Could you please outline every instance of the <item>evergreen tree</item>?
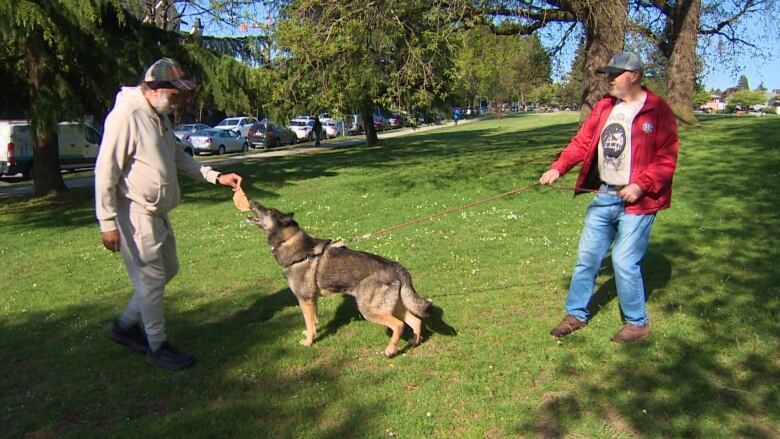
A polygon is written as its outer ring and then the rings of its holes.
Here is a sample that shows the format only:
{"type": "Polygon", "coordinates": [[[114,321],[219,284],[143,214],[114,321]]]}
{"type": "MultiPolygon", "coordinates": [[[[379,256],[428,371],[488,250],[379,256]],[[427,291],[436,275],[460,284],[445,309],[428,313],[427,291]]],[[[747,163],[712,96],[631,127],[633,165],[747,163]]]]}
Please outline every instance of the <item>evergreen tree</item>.
{"type": "Polygon", "coordinates": [[[60,170],[57,126],[59,121],[84,112],[84,98],[97,88],[94,79],[97,72],[87,76],[82,74],[90,67],[95,71],[96,61],[100,59],[102,42],[96,30],[112,5],[116,14],[116,5],[99,0],[68,0],[35,2],[27,0],[0,0],[0,38],[11,63],[3,63],[1,76],[10,81],[3,86],[27,90],[24,108],[15,111],[30,119],[33,150],[33,191],[36,196],[56,194],[66,189],[60,170]]]}
{"type": "Polygon", "coordinates": [[[86,115],[91,115],[100,123],[112,104],[119,85],[133,85],[138,83],[145,67],[161,56],[170,56],[179,60],[192,75],[204,80],[203,96],[217,102],[225,108],[237,111],[250,111],[250,101],[257,100],[257,82],[247,67],[228,57],[221,57],[204,48],[196,41],[188,42],[179,34],[143,24],[124,11],[120,0],[57,0],[38,2],[27,0],[0,0],[0,64],[0,75],[10,99],[3,99],[0,105],[0,114],[5,117],[30,119],[33,145],[33,191],[35,196],[55,195],[67,189],[60,172],[57,126],[61,120],[80,120],[86,115]]]}
{"type": "Polygon", "coordinates": [[[738,81],[736,88],[739,90],[750,90],[748,79],[745,75],[741,75],[738,81]]]}

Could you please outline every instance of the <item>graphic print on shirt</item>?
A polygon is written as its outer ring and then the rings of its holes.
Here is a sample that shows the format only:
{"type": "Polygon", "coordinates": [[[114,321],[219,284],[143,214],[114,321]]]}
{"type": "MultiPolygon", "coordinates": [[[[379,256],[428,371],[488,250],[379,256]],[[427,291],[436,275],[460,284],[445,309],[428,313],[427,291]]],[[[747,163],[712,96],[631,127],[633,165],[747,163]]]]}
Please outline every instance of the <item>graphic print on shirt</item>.
{"type": "Polygon", "coordinates": [[[605,183],[618,186],[629,184],[631,169],[632,124],[634,120],[644,103],[646,95],[632,102],[618,101],[612,109],[600,134],[598,149],[598,167],[600,179],[605,183]]]}
{"type": "Polygon", "coordinates": [[[604,161],[603,165],[610,170],[616,171],[621,168],[621,163],[624,158],[623,153],[625,149],[627,140],[625,128],[619,123],[611,123],[604,128],[601,134],[601,142],[604,161]]]}

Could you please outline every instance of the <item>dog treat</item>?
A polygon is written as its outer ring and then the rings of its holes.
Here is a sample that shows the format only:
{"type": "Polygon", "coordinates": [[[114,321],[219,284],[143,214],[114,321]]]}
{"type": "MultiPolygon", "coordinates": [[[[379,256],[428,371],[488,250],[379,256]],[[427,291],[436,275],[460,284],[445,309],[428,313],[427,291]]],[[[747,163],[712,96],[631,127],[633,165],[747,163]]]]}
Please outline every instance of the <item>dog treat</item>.
{"type": "Polygon", "coordinates": [[[237,209],[244,212],[251,210],[249,201],[244,191],[240,187],[234,192],[233,199],[234,203],[237,209]]]}

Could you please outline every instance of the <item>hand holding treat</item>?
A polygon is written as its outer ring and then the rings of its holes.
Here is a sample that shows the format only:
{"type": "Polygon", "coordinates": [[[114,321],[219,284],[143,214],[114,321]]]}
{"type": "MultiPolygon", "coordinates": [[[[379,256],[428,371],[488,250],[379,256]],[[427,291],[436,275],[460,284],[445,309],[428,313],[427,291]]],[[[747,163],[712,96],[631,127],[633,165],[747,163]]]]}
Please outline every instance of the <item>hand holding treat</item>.
{"type": "Polygon", "coordinates": [[[250,205],[248,198],[245,193],[240,186],[234,191],[233,200],[236,208],[243,212],[251,210],[250,205]]]}

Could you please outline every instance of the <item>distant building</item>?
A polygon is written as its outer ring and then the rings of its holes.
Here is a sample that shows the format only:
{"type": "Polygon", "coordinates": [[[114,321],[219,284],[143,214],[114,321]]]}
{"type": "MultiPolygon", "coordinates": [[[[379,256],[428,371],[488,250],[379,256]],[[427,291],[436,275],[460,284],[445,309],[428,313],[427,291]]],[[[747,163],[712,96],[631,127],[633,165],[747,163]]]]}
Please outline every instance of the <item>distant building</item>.
{"type": "Polygon", "coordinates": [[[700,108],[704,111],[708,113],[719,113],[725,111],[726,107],[726,103],[722,96],[718,95],[711,95],[709,100],[703,104],[700,108]]]}

